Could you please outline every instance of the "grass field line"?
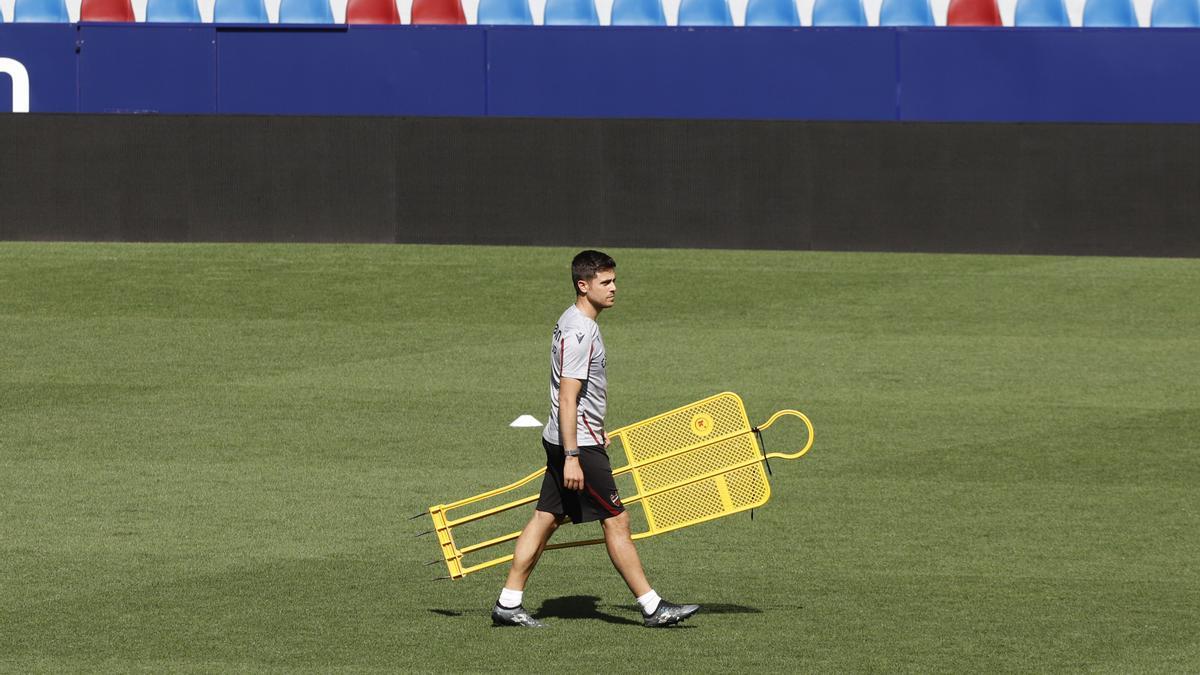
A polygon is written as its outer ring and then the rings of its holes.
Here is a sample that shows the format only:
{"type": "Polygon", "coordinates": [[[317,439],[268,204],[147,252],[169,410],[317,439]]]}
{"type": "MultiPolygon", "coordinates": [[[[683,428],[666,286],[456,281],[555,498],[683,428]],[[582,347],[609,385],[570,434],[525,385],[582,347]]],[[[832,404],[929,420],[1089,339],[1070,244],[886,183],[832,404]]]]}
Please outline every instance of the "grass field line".
{"type": "MultiPolygon", "coordinates": [[[[33,253],[46,253],[61,257],[69,254],[85,260],[153,259],[164,254],[172,258],[182,252],[194,258],[222,260],[232,258],[288,260],[300,255],[307,256],[319,255],[352,260],[392,259],[396,253],[420,260],[423,265],[469,266],[472,254],[489,254],[489,258],[530,257],[554,260],[575,249],[560,247],[495,245],[358,243],[254,243],[210,242],[206,243],[132,242],[12,242],[0,242],[0,255],[7,253],[21,259],[33,253]]],[[[872,261],[889,259],[916,272],[931,264],[952,264],[976,269],[999,263],[1004,266],[1052,267],[1056,266],[1095,267],[1130,266],[1195,267],[1195,260],[1179,258],[1150,258],[1126,256],[1073,256],[911,252],[869,253],[833,251],[729,250],[684,248],[610,248],[610,252],[629,254],[643,252],[654,255],[693,256],[730,259],[738,263],[745,259],[764,261],[802,257],[839,263],[850,259],[872,261]]]]}

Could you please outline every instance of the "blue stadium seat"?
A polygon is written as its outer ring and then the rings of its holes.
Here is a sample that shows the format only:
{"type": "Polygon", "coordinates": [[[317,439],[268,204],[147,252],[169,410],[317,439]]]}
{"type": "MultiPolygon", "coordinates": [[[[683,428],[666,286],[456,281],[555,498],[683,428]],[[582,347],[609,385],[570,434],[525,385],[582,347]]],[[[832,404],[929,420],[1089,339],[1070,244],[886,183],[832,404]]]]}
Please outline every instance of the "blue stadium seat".
{"type": "Polygon", "coordinates": [[[70,23],[68,11],[64,0],[16,0],[13,7],[12,18],[14,23],[70,23]]]}
{"type": "Polygon", "coordinates": [[[1014,25],[1018,27],[1070,27],[1070,22],[1063,0],[1018,0],[1015,10],[1014,19],[1014,25]]]}
{"type": "Polygon", "coordinates": [[[614,0],[612,7],[611,24],[615,26],[667,26],[665,15],[660,0],[614,0]]]}
{"type": "Polygon", "coordinates": [[[593,0],[547,0],[545,7],[544,25],[572,26],[596,26],[600,25],[598,14],[593,0]]]}
{"type": "Polygon", "coordinates": [[[677,22],[679,26],[733,26],[733,21],[727,0],[681,0],[677,22]]]}
{"type": "Polygon", "coordinates": [[[264,0],[215,0],[214,11],[214,23],[232,23],[265,24],[270,22],[265,6],[264,0]]]}
{"type": "Polygon", "coordinates": [[[196,0],[147,0],[145,15],[145,22],[199,23],[202,21],[196,0]]]}
{"type": "Polygon", "coordinates": [[[931,7],[928,0],[883,0],[881,7],[879,26],[934,26],[935,24],[931,7]]]}
{"type": "Polygon", "coordinates": [[[1083,27],[1139,27],[1131,0],[1087,0],[1083,14],[1083,27]]]}
{"type": "Polygon", "coordinates": [[[1152,7],[1150,23],[1150,27],[1200,27],[1200,3],[1196,0],[1155,0],[1152,7]]]}
{"type": "Polygon", "coordinates": [[[866,16],[861,0],[815,0],[813,8],[813,26],[868,26],[866,16]]]}
{"type": "Polygon", "coordinates": [[[332,11],[328,0],[281,0],[279,11],[279,22],[286,24],[329,24],[334,23],[332,11]]]}
{"type": "Polygon", "coordinates": [[[478,7],[477,24],[484,25],[533,25],[533,20],[528,0],[480,0],[478,7]]]}
{"type": "Polygon", "coordinates": [[[745,26],[801,26],[800,19],[794,0],[749,0],[746,11],[745,26]]]}

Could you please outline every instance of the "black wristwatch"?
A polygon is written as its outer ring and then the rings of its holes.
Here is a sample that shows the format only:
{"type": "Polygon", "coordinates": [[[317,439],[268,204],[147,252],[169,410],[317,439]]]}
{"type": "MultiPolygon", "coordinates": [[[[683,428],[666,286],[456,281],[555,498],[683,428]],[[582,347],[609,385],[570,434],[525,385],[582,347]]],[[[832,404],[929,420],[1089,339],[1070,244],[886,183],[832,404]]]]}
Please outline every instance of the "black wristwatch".
{"type": "Polygon", "coordinates": [[[580,450],[577,448],[573,449],[564,449],[564,457],[578,457],[580,454],[580,450]]]}

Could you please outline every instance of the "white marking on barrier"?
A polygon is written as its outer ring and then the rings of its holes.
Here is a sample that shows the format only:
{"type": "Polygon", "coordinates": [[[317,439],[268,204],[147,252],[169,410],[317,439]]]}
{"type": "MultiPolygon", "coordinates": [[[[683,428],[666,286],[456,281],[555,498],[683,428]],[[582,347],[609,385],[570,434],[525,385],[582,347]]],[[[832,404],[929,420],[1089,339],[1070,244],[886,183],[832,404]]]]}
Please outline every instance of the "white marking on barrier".
{"type": "Polygon", "coordinates": [[[11,58],[0,57],[0,73],[8,74],[12,82],[12,113],[29,113],[30,88],[28,72],[23,64],[11,58]]]}

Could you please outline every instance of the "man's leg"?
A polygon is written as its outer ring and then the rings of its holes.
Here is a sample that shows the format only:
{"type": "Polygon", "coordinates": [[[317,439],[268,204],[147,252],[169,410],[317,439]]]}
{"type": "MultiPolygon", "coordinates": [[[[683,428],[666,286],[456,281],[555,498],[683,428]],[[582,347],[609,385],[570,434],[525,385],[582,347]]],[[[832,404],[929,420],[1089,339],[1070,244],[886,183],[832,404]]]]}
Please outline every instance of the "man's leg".
{"type": "Polygon", "coordinates": [[[527,581],[551,536],[561,523],[559,517],[547,512],[535,510],[533,515],[522,531],[516,543],[512,564],[504,588],[523,592],[527,581]]]}
{"type": "Polygon", "coordinates": [[[628,512],[623,512],[618,515],[602,520],[606,545],[611,560],[636,598],[642,613],[645,625],[653,627],[674,625],[689,617],[701,608],[697,605],[678,605],[665,601],[652,589],[647,580],[630,533],[628,512]]]}
{"type": "Polygon", "coordinates": [[[513,561],[504,587],[492,613],[493,624],[502,625],[510,625],[530,627],[539,627],[543,625],[523,608],[523,594],[526,582],[542,553],[550,537],[560,524],[560,518],[548,512],[535,510],[534,514],[521,533],[516,544],[513,561]]]}
{"type": "Polygon", "coordinates": [[[621,575],[635,597],[643,596],[651,591],[651,587],[647,580],[635,546],[631,538],[628,512],[623,512],[618,515],[602,520],[602,524],[607,551],[614,566],[621,575]]]}

